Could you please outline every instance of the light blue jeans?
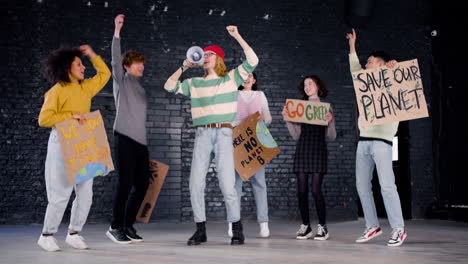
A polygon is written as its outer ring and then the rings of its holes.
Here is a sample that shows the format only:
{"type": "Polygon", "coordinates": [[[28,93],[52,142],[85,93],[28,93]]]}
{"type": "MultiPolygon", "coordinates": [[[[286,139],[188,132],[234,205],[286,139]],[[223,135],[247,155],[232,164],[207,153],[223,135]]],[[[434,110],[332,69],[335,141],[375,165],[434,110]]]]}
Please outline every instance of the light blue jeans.
{"type": "MultiPolygon", "coordinates": [[[[257,211],[257,221],[260,223],[269,221],[268,214],[267,188],[265,178],[265,167],[263,167],[257,171],[255,175],[254,175],[248,180],[251,182],[253,194],[254,194],[257,211]]],[[[243,182],[241,178],[236,171],[236,190],[238,194],[239,204],[241,203],[242,190],[242,186],[243,182]]]]}
{"type": "Polygon", "coordinates": [[[93,184],[93,179],[88,180],[79,184],[73,186],[69,185],[62,153],[61,148],[56,130],[52,129],[49,139],[45,167],[45,179],[48,203],[44,220],[43,233],[56,233],[63,217],[64,212],[66,208],[73,189],[75,190],[75,198],[72,205],[69,229],[80,232],[85,223],[92,203],[93,192],[92,188],[93,184]]]}
{"type": "Polygon", "coordinates": [[[232,132],[232,128],[209,128],[197,127],[194,145],[190,179],[189,185],[191,198],[191,203],[195,222],[198,223],[206,221],[205,206],[205,197],[206,175],[208,171],[211,160],[211,154],[214,153],[218,180],[221,191],[223,195],[227,213],[227,222],[236,222],[240,220],[240,205],[235,186],[234,159],[233,155],[232,132]]]}
{"type": "Polygon", "coordinates": [[[361,202],[367,227],[379,226],[373,195],[371,182],[373,174],[374,166],[376,166],[383,199],[389,222],[392,228],[399,228],[404,227],[401,205],[395,182],[395,178],[392,165],[392,146],[384,142],[375,140],[373,141],[359,141],[356,156],[356,186],[361,202]]]}

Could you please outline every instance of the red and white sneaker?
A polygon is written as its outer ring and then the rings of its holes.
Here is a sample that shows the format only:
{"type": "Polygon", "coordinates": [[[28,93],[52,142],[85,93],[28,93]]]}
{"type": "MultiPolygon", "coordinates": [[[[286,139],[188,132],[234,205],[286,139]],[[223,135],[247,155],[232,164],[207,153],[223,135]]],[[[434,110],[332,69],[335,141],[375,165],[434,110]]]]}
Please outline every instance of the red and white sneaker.
{"type": "Polygon", "coordinates": [[[407,234],[405,228],[394,228],[392,232],[391,237],[388,242],[386,246],[397,247],[401,245],[402,245],[407,236],[407,234]]]}
{"type": "Polygon", "coordinates": [[[375,238],[381,235],[382,233],[382,231],[380,227],[378,226],[376,227],[366,228],[362,235],[354,242],[359,243],[363,243],[375,238]]]}

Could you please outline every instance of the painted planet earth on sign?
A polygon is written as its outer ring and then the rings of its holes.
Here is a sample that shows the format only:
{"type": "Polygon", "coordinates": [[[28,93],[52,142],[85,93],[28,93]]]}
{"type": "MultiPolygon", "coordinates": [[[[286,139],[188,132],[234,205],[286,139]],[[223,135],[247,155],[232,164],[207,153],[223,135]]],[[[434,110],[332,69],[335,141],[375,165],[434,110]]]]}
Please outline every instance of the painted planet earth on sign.
{"type": "Polygon", "coordinates": [[[75,183],[78,184],[88,180],[97,176],[104,175],[108,172],[105,166],[101,163],[91,163],[84,167],[79,170],[76,176],[76,180],[75,183]]]}
{"type": "Polygon", "coordinates": [[[272,136],[269,131],[265,123],[266,122],[260,121],[262,122],[258,122],[256,128],[256,134],[261,144],[269,148],[274,148],[278,146],[277,143],[272,136]]]}

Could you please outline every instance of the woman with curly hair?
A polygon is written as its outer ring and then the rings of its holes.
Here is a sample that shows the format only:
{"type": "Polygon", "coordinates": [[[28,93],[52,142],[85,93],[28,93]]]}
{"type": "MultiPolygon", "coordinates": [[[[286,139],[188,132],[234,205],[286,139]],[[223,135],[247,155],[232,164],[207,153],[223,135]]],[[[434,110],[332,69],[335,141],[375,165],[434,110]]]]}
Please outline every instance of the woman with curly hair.
{"type": "Polygon", "coordinates": [[[66,243],[77,249],[88,249],[87,245],[82,236],[78,235],[86,221],[92,202],[92,191],[93,179],[71,186],[68,182],[65,165],[61,150],[61,146],[55,128],[55,124],[72,119],[76,119],[82,124],[85,118],[84,114],[90,113],[91,100],[107,83],[112,74],[100,56],[95,53],[89,45],[83,45],[78,48],[62,48],[54,51],[45,61],[45,74],[48,80],[55,85],[45,93],[43,105],[39,117],[39,126],[52,128],[49,138],[45,166],[45,179],[48,202],[42,233],[37,244],[46,251],[57,251],[61,249],[53,235],[57,232],[72,191],[75,190],[75,197],[71,211],[71,217],[66,243]],[[84,79],[85,67],[80,59],[82,55],[89,57],[97,73],[91,79],[84,79]]]}
{"type": "MultiPolygon", "coordinates": [[[[326,240],[329,236],[326,224],[326,207],[321,188],[323,178],[327,170],[327,160],[328,156],[326,140],[326,136],[333,141],[336,137],[335,123],[331,107],[330,106],[330,112],[325,116],[328,122],[328,126],[300,123],[302,124],[287,122],[288,129],[293,139],[297,140],[293,170],[297,177],[298,193],[297,191],[299,209],[302,220],[302,224],[296,234],[296,239],[307,239],[313,236],[312,230],[310,225],[308,197],[308,184],[309,174],[312,178],[311,187],[313,196],[315,201],[316,209],[319,220],[317,233],[313,240],[326,240]]],[[[318,76],[312,75],[303,78],[299,86],[299,91],[302,96],[302,100],[307,100],[313,102],[319,102],[327,96],[327,90],[322,80],[318,76]]],[[[289,112],[285,106],[282,113],[285,117],[289,112]]]]}

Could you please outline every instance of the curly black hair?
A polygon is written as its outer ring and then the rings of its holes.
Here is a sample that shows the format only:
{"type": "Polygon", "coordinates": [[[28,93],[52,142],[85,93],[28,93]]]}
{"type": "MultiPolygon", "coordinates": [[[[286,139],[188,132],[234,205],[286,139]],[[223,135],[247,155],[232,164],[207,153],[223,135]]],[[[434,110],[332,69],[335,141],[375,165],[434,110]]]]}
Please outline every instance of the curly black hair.
{"type": "Polygon", "coordinates": [[[308,100],[309,96],[305,93],[304,88],[304,81],[307,79],[311,79],[314,81],[318,88],[318,95],[320,98],[324,98],[328,95],[328,91],[326,88],[325,84],[318,76],[314,75],[307,75],[309,76],[305,76],[301,81],[298,86],[299,92],[302,98],[302,100],[308,100]]]}
{"type": "Polygon", "coordinates": [[[77,48],[59,48],[51,53],[43,62],[43,66],[44,74],[48,81],[52,83],[65,82],[70,82],[69,76],[69,72],[71,68],[71,65],[75,58],[76,57],[80,58],[82,56],[82,52],[77,48]]]}

